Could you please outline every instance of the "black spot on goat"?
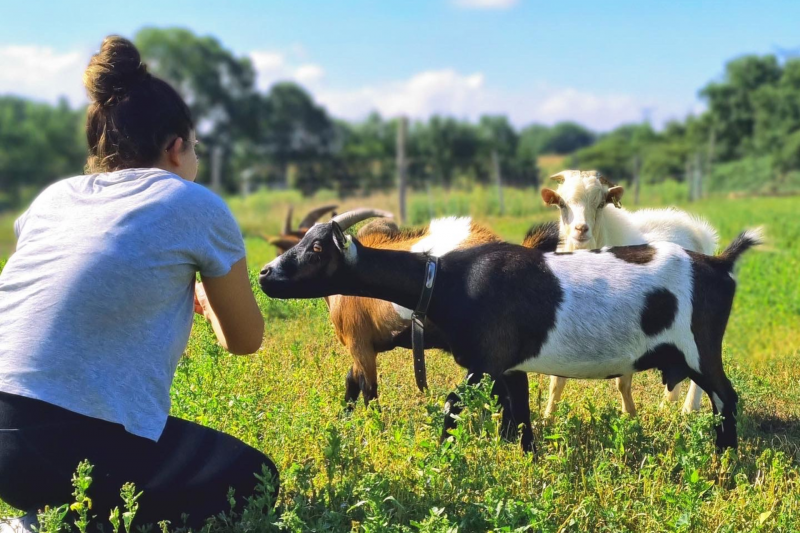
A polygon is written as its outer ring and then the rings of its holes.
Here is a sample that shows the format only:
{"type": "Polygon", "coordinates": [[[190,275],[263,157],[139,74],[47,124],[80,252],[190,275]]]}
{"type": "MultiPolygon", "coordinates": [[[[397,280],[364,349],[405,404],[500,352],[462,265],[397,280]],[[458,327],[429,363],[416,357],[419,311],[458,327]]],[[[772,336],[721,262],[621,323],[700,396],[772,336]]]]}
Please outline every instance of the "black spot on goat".
{"type": "Polygon", "coordinates": [[[655,336],[669,328],[673,323],[677,314],[678,308],[678,302],[676,296],[667,289],[661,288],[648,293],[645,298],[645,304],[641,316],[641,327],[645,334],[649,336],[655,336]]]}

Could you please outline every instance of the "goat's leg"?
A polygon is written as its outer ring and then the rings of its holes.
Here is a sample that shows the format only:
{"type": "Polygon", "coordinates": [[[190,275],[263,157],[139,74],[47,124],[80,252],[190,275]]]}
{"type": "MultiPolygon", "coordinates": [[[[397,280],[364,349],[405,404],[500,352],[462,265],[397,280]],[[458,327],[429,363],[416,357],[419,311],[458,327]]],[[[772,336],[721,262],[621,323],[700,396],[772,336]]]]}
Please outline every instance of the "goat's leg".
{"type": "MultiPolygon", "coordinates": [[[[440,437],[440,445],[450,436],[449,431],[457,427],[456,417],[463,411],[463,407],[460,396],[454,390],[448,394],[445,402],[444,411],[445,416],[442,433],[440,437]]],[[[484,373],[479,371],[468,371],[467,378],[467,384],[472,385],[479,384],[484,373]]]]}
{"type": "Polygon", "coordinates": [[[364,370],[360,384],[365,406],[369,406],[372,400],[377,400],[378,396],[377,360],[377,353],[373,349],[361,351],[362,358],[361,362],[364,370]]]}
{"type": "Polygon", "coordinates": [[[636,416],[636,407],[631,392],[632,378],[632,374],[628,374],[616,378],[616,385],[622,399],[623,409],[623,413],[626,413],[632,416],[636,416]]]}
{"type": "Polygon", "coordinates": [[[516,436],[516,426],[513,421],[509,396],[509,391],[502,376],[498,376],[494,381],[492,391],[492,395],[496,397],[500,406],[502,415],[501,428],[501,437],[506,440],[513,440],[516,436]]]}
{"type": "Polygon", "coordinates": [[[549,418],[556,409],[556,404],[561,400],[562,393],[568,379],[557,376],[550,376],[550,384],[548,402],[545,412],[544,418],[549,418]]]}
{"type": "Polygon", "coordinates": [[[678,402],[680,397],[681,388],[681,384],[677,384],[670,392],[668,385],[665,385],[664,392],[664,398],[663,403],[665,404],[669,402],[671,403],[678,402]]]}
{"type": "Polygon", "coordinates": [[[493,386],[491,394],[497,398],[500,408],[502,416],[500,434],[503,439],[508,441],[512,441],[516,440],[517,432],[517,426],[512,415],[512,408],[510,402],[510,393],[504,378],[504,376],[497,376],[494,380],[493,386]]]}
{"type": "Polygon", "coordinates": [[[715,414],[721,414],[723,418],[722,423],[715,428],[716,432],[716,446],[719,451],[729,448],[736,448],[738,444],[736,418],[737,412],[738,396],[727,377],[722,372],[721,375],[711,376],[707,384],[701,381],[703,388],[708,394],[715,414]]]}
{"type": "Polygon", "coordinates": [[[355,370],[355,365],[353,365],[346,375],[345,384],[345,400],[348,410],[352,410],[361,392],[360,380],[356,377],[355,370]]]}
{"type": "Polygon", "coordinates": [[[522,424],[521,447],[524,452],[535,452],[535,446],[533,440],[532,426],[529,399],[529,385],[527,372],[509,372],[503,376],[509,396],[510,410],[510,418],[515,430],[522,424]]]}
{"type": "Polygon", "coordinates": [[[353,359],[352,367],[346,379],[346,389],[345,400],[349,403],[354,403],[358,398],[359,392],[363,394],[364,402],[367,407],[371,401],[377,399],[378,395],[377,372],[377,353],[375,349],[370,346],[363,343],[355,343],[347,346],[353,359]]]}
{"type": "MultiPolygon", "coordinates": [[[[700,409],[702,404],[702,400],[703,390],[695,382],[690,380],[690,382],[682,409],[682,412],[687,414],[700,409]]],[[[670,391],[668,386],[665,386],[664,399],[663,404],[670,402],[679,402],[681,389],[679,384],[670,391]]]]}
{"type": "Polygon", "coordinates": [[[701,363],[701,373],[690,370],[690,377],[710,398],[714,414],[721,414],[723,418],[722,423],[715,427],[716,435],[716,446],[719,451],[729,448],[736,448],[738,443],[736,419],[737,412],[738,396],[724,372],[722,361],[721,335],[717,342],[704,342],[702,337],[698,343],[699,359],[701,363]]]}
{"type": "Polygon", "coordinates": [[[694,381],[690,381],[690,383],[682,411],[687,414],[700,409],[702,401],[702,397],[703,391],[694,381]]]}

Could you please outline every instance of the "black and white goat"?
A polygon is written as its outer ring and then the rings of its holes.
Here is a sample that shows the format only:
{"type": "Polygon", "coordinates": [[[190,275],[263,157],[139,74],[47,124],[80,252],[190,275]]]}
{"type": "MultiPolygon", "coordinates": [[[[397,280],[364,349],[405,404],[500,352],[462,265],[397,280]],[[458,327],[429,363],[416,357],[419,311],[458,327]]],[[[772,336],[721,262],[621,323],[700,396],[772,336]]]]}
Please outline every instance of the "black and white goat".
{"type": "MultiPolygon", "coordinates": [[[[736,420],[737,395],[722,368],[722,342],[735,291],[733,265],[741,254],[761,241],[757,231],[742,232],[720,256],[701,255],[667,242],[570,253],[548,253],[506,243],[493,243],[451,252],[440,258],[428,316],[449,344],[456,362],[467,369],[472,383],[488,373],[495,381],[499,400],[509,417],[505,428],[523,426],[522,448],[533,450],[527,371],[574,378],[606,379],[653,368],[661,370],[664,383],[672,387],[689,376],[709,395],[714,410],[725,417],[717,432],[716,443],[720,449],[737,445],[736,420]]],[[[424,254],[367,248],[343,232],[335,222],[313,226],[299,244],[267,265],[261,270],[259,282],[266,295],[279,298],[311,298],[340,294],[384,299],[414,309],[430,268],[429,258],[424,254]]],[[[460,411],[457,394],[450,393],[446,405],[451,415],[460,411]]],[[[455,424],[455,418],[446,415],[442,439],[455,424]]]]}

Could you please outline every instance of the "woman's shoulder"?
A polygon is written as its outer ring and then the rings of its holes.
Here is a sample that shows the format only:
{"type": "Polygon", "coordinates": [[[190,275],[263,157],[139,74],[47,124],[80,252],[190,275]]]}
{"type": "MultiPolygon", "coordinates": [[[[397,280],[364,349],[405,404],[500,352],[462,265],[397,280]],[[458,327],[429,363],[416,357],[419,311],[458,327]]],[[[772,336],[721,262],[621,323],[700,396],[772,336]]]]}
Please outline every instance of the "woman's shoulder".
{"type": "Polygon", "coordinates": [[[157,197],[156,203],[159,209],[173,213],[180,213],[180,217],[174,218],[175,224],[180,221],[189,228],[196,228],[200,226],[210,227],[220,224],[227,225],[235,224],[233,215],[224,199],[204,185],[188,181],[167,172],[148,177],[154,181],[148,187],[152,189],[153,196],[157,197]]]}
{"type": "Polygon", "coordinates": [[[211,209],[227,209],[225,202],[221,197],[203,185],[186,180],[177,175],[165,170],[154,168],[148,169],[129,169],[112,173],[96,175],[95,179],[105,185],[119,183],[127,183],[134,194],[141,193],[152,198],[164,206],[211,209]]]}
{"type": "Polygon", "coordinates": [[[171,193],[171,200],[180,206],[188,209],[201,211],[208,215],[227,215],[231,212],[223,198],[204,185],[188,181],[179,178],[168,183],[171,193]]]}

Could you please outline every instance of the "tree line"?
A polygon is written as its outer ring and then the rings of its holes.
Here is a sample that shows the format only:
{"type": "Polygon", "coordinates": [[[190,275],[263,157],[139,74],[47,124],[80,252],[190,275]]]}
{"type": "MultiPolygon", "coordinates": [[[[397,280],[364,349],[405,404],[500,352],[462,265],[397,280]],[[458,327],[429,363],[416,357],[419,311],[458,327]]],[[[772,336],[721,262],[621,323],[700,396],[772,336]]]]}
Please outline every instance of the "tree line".
{"type": "MultiPolygon", "coordinates": [[[[709,106],[705,112],[669,123],[659,132],[647,123],[625,125],[605,134],[596,134],[579,124],[567,122],[549,126],[534,124],[517,131],[505,116],[482,116],[476,123],[440,116],[411,123],[406,140],[408,183],[417,188],[432,184],[448,188],[493,181],[498,169],[506,186],[538,186],[541,180],[536,158],[542,154],[570,154],[567,166],[598,169],[616,181],[630,181],[641,175],[645,181],[684,180],[693,168],[726,176],[757,167],[771,184],[793,180],[800,169],[800,59],[779,60],[774,56],[748,56],[728,62],[723,79],[710,83],[699,92],[709,106]]],[[[297,188],[307,195],[323,188],[336,191],[340,196],[392,188],[395,184],[398,121],[374,113],[357,124],[333,118],[301,87],[291,82],[275,83],[266,94],[256,90],[256,73],[249,58],[237,57],[213,37],[196,35],[187,29],[144,28],[133,39],[153,73],[171,82],[184,97],[196,117],[202,157],[215,160],[201,166],[199,181],[209,183],[213,167],[220,168],[221,186],[230,193],[262,186],[297,188]]],[[[80,173],[87,153],[83,133],[84,108],[73,109],[64,101],[54,106],[12,97],[0,97],[0,204],[15,205],[54,179],[80,173]]]]}
{"type": "Polygon", "coordinates": [[[710,187],[722,190],[743,189],[766,192],[800,188],[800,58],[791,58],[781,61],[774,55],[741,57],[727,63],[722,79],[709,83],[699,91],[708,108],[698,115],[667,123],[661,131],[655,131],[648,123],[624,125],[598,138],[597,142],[574,153],[570,164],[584,168],[595,168],[621,181],[632,181],[637,171],[646,182],[658,182],[670,179],[682,181],[693,172],[703,173],[708,179],[710,187]]]}

